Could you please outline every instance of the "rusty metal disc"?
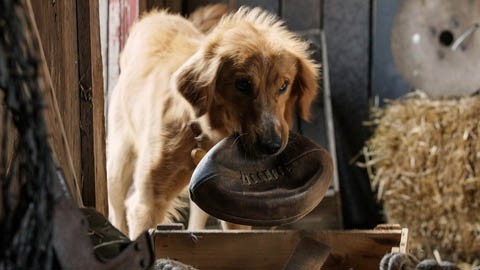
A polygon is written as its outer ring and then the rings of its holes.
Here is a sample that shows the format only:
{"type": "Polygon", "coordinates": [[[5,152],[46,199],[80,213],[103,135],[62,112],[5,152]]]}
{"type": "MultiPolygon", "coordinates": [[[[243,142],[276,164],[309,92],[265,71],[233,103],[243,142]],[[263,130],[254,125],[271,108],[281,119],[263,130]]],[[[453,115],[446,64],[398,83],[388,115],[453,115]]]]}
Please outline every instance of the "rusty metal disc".
{"type": "Polygon", "coordinates": [[[402,75],[410,84],[413,88],[427,92],[431,97],[452,96],[460,96],[472,94],[480,89],[480,1],[476,0],[405,0],[397,14],[394,20],[391,39],[392,52],[395,64],[402,75]]]}

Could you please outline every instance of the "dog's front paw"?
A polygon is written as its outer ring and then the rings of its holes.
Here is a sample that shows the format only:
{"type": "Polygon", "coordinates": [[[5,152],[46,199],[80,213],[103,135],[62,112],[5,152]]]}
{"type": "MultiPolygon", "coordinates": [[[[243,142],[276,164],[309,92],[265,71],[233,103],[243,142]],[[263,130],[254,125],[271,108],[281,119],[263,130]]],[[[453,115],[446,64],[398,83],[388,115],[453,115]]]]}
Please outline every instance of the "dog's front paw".
{"type": "Polygon", "coordinates": [[[152,268],[152,270],[196,270],[196,268],[183,264],[177,261],[166,259],[158,259],[160,260],[156,260],[154,265],[152,268]]]}

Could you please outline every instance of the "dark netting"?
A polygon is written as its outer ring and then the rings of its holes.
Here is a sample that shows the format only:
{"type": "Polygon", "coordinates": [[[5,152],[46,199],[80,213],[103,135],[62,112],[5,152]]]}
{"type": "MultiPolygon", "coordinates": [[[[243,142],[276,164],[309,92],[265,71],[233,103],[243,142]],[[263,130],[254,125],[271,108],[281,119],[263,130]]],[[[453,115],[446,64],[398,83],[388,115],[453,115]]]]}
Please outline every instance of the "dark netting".
{"type": "Polygon", "coordinates": [[[18,0],[0,0],[0,97],[2,101],[0,108],[0,179],[1,183],[0,204],[0,269],[52,269],[54,257],[52,242],[53,217],[53,194],[54,168],[50,149],[48,144],[45,123],[43,116],[42,81],[40,69],[39,44],[35,38],[31,20],[28,16],[24,1],[18,0]]]}

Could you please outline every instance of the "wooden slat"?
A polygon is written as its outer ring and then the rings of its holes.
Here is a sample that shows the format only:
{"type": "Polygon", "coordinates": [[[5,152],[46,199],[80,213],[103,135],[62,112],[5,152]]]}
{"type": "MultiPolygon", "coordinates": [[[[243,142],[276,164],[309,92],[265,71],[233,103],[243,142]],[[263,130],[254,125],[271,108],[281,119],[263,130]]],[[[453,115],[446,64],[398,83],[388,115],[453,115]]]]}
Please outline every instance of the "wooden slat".
{"type": "Polygon", "coordinates": [[[399,73],[394,64],[391,50],[390,41],[391,31],[394,17],[399,8],[402,1],[373,1],[374,20],[373,21],[374,24],[372,38],[373,53],[372,58],[372,97],[377,97],[381,105],[385,99],[395,99],[409,92],[411,88],[399,73]]]}
{"type": "Polygon", "coordinates": [[[64,171],[70,188],[75,191],[74,185],[82,183],[74,183],[71,181],[81,181],[76,177],[81,175],[80,146],[79,98],[78,85],[77,46],[77,32],[75,1],[55,1],[51,2],[39,1],[31,1],[39,34],[52,82],[50,90],[55,92],[48,92],[46,97],[48,105],[47,114],[50,136],[52,137],[53,147],[59,162],[64,171]],[[62,138],[60,123],[55,122],[59,119],[62,119],[66,138],[62,138]],[[58,106],[59,111],[58,115],[53,112],[55,106],[58,106]],[[68,149],[64,149],[63,144],[68,143],[68,149]],[[68,152],[71,156],[70,160],[72,164],[67,164],[69,163],[68,152]],[[70,165],[74,166],[72,171],[69,170],[70,165]]]}
{"type": "Polygon", "coordinates": [[[360,153],[365,141],[369,136],[369,131],[362,123],[369,119],[369,82],[370,40],[371,36],[370,21],[371,3],[360,0],[324,0],[323,13],[323,24],[327,42],[332,104],[335,121],[335,130],[339,178],[341,189],[344,223],[347,228],[370,228],[379,223],[379,218],[374,214],[378,212],[374,202],[369,180],[364,170],[358,167],[350,161],[360,153]]]}
{"type": "MultiPolygon", "coordinates": [[[[307,0],[293,1],[281,0],[281,15],[287,26],[290,30],[296,32],[311,43],[311,50],[314,52],[313,57],[318,63],[322,63],[321,47],[322,49],[322,40],[320,28],[321,14],[321,2],[316,0],[307,0]]],[[[311,138],[316,142],[324,147],[328,148],[328,139],[325,119],[326,119],[323,95],[323,92],[320,92],[312,106],[312,118],[310,122],[305,122],[298,119],[297,127],[299,132],[311,138]]]]}
{"type": "Polygon", "coordinates": [[[82,175],[82,194],[83,200],[86,206],[94,207],[106,216],[108,207],[107,202],[106,173],[104,103],[104,98],[102,70],[102,62],[100,40],[99,11],[98,0],[77,0],[78,42],[78,58],[79,72],[80,112],[81,155],[82,175]]]}
{"type": "MultiPolygon", "coordinates": [[[[334,140],[333,121],[333,117],[331,107],[331,98],[330,87],[328,77],[328,59],[323,57],[323,49],[325,46],[323,33],[320,28],[321,24],[321,1],[311,0],[291,1],[281,0],[281,15],[289,29],[296,32],[311,43],[310,49],[313,53],[312,58],[323,65],[321,71],[321,78],[319,81],[319,93],[311,109],[312,118],[310,122],[306,122],[297,118],[297,126],[298,131],[312,139],[317,143],[329,150],[334,160],[334,164],[336,169],[336,149],[334,140]]],[[[338,174],[335,169],[334,178],[332,182],[332,189],[336,192],[334,197],[326,198],[317,208],[318,210],[311,214],[304,220],[300,221],[301,226],[305,226],[303,223],[316,217],[317,220],[322,222],[318,224],[319,228],[325,228],[324,226],[331,226],[335,224],[335,228],[342,228],[342,219],[340,198],[339,193],[338,174]],[[327,225],[323,221],[328,221],[327,225]]],[[[310,221],[310,227],[314,224],[310,221]]]]}
{"type": "Polygon", "coordinates": [[[282,0],[282,5],[281,9],[282,13],[282,17],[286,22],[289,28],[294,31],[302,31],[314,29],[319,29],[321,22],[321,1],[315,0],[299,0],[295,1],[287,0],[282,0]]]}
{"type": "Polygon", "coordinates": [[[242,6],[243,5],[254,7],[260,7],[273,13],[279,15],[280,11],[280,5],[279,0],[237,0],[236,3],[238,7],[242,6]]]}
{"type": "Polygon", "coordinates": [[[140,0],[138,1],[139,9],[139,13],[140,15],[144,13],[146,11],[148,11],[155,8],[162,8],[160,9],[168,8],[171,12],[176,13],[182,13],[182,9],[183,1],[179,0],[140,0]]]}
{"type": "Polygon", "coordinates": [[[331,270],[342,269],[378,269],[379,262],[385,253],[390,252],[391,248],[399,245],[401,237],[401,230],[384,231],[321,231],[305,234],[295,231],[205,231],[196,232],[176,231],[156,231],[153,236],[157,258],[166,258],[175,259],[201,269],[282,269],[302,237],[309,237],[330,247],[332,254],[322,268],[331,270]]]}
{"type": "MultiPolygon", "coordinates": [[[[187,15],[194,11],[196,8],[210,4],[219,3],[224,3],[228,5],[231,5],[231,1],[227,0],[186,0],[186,4],[185,2],[184,7],[183,13],[187,14],[187,15]]],[[[232,3],[235,2],[234,0],[232,3]]]]}
{"type": "MultiPolygon", "coordinates": [[[[108,66],[107,68],[108,50],[108,35],[109,13],[109,2],[105,0],[99,0],[99,14],[100,28],[101,44],[103,69],[104,89],[105,90],[107,89],[107,72],[108,66]]],[[[106,94],[103,98],[106,100],[106,94]]],[[[105,94],[108,92],[104,91],[105,94]]]]}
{"type": "Polygon", "coordinates": [[[108,37],[108,57],[107,64],[108,62],[107,81],[107,99],[115,86],[120,72],[119,57],[125,43],[128,37],[128,31],[138,17],[138,5],[137,0],[109,0],[109,14],[108,37]]]}

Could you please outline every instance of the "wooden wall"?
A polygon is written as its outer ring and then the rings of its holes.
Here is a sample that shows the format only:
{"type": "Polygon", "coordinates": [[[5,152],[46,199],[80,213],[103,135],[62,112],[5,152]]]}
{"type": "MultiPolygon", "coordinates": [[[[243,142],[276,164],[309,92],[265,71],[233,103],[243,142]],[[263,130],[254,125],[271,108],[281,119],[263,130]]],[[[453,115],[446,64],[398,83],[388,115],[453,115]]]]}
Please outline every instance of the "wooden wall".
{"type": "Polygon", "coordinates": [[[404,95],[412,89],[400,75],[394,64],[390,43],[390,31],[392,27],[394,17],[400,6],[403,0],[391,0],[389,1],[376,1],[374,2],[372,49],[372,75],[371,79],[372,83],[371,88],[373,97],[378,96],[378,101],[382,104],[384,99],[394,99],[404,95]]]}
{"type": "MultiPolygon", "coordinates": [[[[53,87],[60,112],[58,117],[62,119],[65,130],[69,151],[73,165],[73,172],[76,183],[70,185],[74,198],[79,193],[78,203],[96,207],[100,211],[106,214],[107,208],[105,158],[104,111],[102,68],[102,64],[100,52],[100,37],[98,15],[98,0],[79,0],[77,1],[31,1],[49,71],[53,82],[53,87]]],[[[66,169],[68,157],[56,154],[61,166],[66,169]]],[[[68,181],[72,181],[72,175],[66,175],[68,181]]],[[[57,131],[51,136],[61,136],[57,131]]]]}
{"type": "Polygon", "coordinates": [[[371,14],[372,10],[371,1],[359,0],[324,0],[323,12],[324,16],[323,20],[327,41],[333,109],[334,113],[337,148],[337,156],[342,199],[342,206],[345,228],[370,228],[379,222],[375,203],[372,194],[368,178],[364,170],[357,167],[353,161],[361,153],[365,140],[370,136],[370,131],[363,124],[369,117],[370,100],[371,96],[370,90],[371,40],[372,36],[371,29],[371,14]]]}

